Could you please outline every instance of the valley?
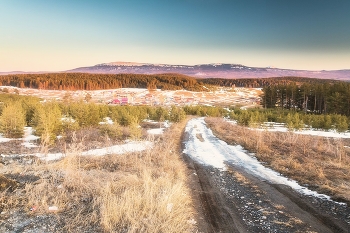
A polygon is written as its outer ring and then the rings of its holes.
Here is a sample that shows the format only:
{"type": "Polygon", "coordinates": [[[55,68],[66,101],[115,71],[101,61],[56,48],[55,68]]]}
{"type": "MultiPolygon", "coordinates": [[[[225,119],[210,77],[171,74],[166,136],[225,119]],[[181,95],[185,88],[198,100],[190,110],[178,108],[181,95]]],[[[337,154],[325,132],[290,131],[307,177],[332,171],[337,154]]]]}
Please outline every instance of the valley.
{"type": "Polygon", "coordinates": [[[323,79],[350,80],[350,70],[304,70],[282,69],[271,67],[251,67],[240,64],[227,64],[223,63],[201,64],[191,66],[187,65],[154,64],[125,62],[112,62],[99,64],[93,66],[81,67],[66,71],[69,72],[96,73],[114,74],[127,73],[148,74],[171,73],[178,73],[199,78],[212,78],[237,79],[258,78],[281,77],[293,76],[296,77],[306,77],[323,79]]]}
{"type": "Polygon", "coordinates": [[[85,100],[87,95],[89,96],[89,102],[108,104],[117,104],[157,106],[168,106],[175,105],[179,106],[192,105],[231,106],[235,106],[237,105],[253,107],[259,107],[261,99],[260,96],[262,92],[260,88],[238,88],[216,87],[214,91],[200,92],[196,92],[184,90],[150,90],[143,88],[123,88],[104,90],[86,90],[66,91],[37,89],[2,86],[2,89],[6,88],[11,93],[17,93],[20,95],[34,96],[43,99],[43,101],[53,100],[62,101],[66,98],[76,101],[85,100]],[[122,103],[122,98],[126,98],[125,103],[122,103]]]}

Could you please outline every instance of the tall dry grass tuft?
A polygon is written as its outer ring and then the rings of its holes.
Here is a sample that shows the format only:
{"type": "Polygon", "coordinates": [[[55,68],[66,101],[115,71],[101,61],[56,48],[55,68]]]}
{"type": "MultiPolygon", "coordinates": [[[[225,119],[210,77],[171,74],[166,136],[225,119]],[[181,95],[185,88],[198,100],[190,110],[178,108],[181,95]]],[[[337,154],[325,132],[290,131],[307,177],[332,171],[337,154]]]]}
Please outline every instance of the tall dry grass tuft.
{"type": "Polygon", "coordinates": [[[93,156],[81,156],[82,145],[86,142],[74,140],[66,152],[67,156],[60,161],[49,163],[43,163],[27,167],[26,171],[41,178],[35,182],[26,184],[21,199],[13,199],[12,202],[17,201],[12,207],[21,205],[25,206],[29,214],[54,214],[66,232],[83,232],[87,230],[95,232],[192,232],[194,228],[190,221],[193,217],[193,211],[192,202],[187,185],[186,167],[181,158],[179,148],[181,134],[185,124],[173,124],[171,129],[155,142],[153,148],[142,152],[97,157],[93,156]],[[52,211],[53,207],[57,207],[57,210],[52,211]]]}
{"type": "Polygon", "coordinates": [[[228,123],[220,118],[206,118],[206,121],[216,136],[230,144],[239,144],[249,151],[256,153],[257,158],[262,161],[267,162],[270,167],[298,181],[302,184],[307,184],[318,191],[331,195],[336,199],[350,203],[350,148],[350,139],[329,138],[296,134],[292,132],[275,132],[261,131],[228,123]]]}

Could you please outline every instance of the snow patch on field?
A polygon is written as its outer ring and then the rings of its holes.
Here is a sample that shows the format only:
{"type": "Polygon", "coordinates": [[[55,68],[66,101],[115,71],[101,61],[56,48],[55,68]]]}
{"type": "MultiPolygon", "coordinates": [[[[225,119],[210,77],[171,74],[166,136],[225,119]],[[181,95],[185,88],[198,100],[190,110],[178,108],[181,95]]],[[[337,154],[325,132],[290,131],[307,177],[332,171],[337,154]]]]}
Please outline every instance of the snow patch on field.
{"type": "Polygon", "coordinates": [[[96,156],[101,156],[111,154],[121,154],[131,152],[135,152],[142,151],[148,149],[150,149],[153,145],[153,143],[148,141],[131,141],[127,143],[120,145],[116,145],[109,147],[98,149],[90,150],[82,153],[83,156],[89,155],[96,156]]]}
{"type": "MultiPolygon", "coordinates": [[[[152,148],[153,147],[153,143],[148,141],[131,141],[124,144],[118,145],[97,149],[89,150],[81,153],[77,153],[83,156],[101,156],[113,154],[119,154],[137,152],[152,148]]],[[[51,161],[60,159],[66,156],[66,154],[62,153],[49,153],[47,154],[39,153],[34,154],[34,155],[45,161],[51,161]]]]}
{"type": "Polygon", "coordinates": [[[163,125],[163,127],[148,129],[147,128],[147,133],[151,135],[159,135],[163,134],[165,129],[170,127],[171,123],[169,121],[159,122],[147,119],[145,119],[144,122],[148,122],[153,124],[156,125],[163,125]]]}
{"type": "Polygon", "coordinates": [[[303,130],[301,131],[297,131],[294,133],[307,135],[320,136],[325,137],[342,138],[350,138],[350,133],[339,133],[333,130],[334,131],[325,131],[307,130],[303,130]]]}
{"type": "Polygon", "coordinates": [[[3,142],[7,142],[11,140],[13,139],[5,138],[1,135],[0,136],[0,143],[3,142]]]}
{"type": "MultiPolygon", "coordinates": [[[[29,141],[35,141],[39,139],[41,137],[36,136],[32,133],[34,133],[34,131],[32,127],[25,127],[24,132],[24,137],[23,139],[24,143],[29,143],[33,144],[29,141]]],[[[35,146],[34,143],[33,145],[35,146]]],[[[34,146],[29,146],[32,147],[34,146]]]]}
{"type": "Polygon", "coordinates": [[[331,130],[327,131],[323,130],[309,129],[305,128],[298,131],[290,131],[283,123],[267,122],[264,125],[263,129],[259,128],[256,130],[264,130],[276,132],[287,132],[289,131],[298,134],[305,135],[320,136],[324,137],[341,138],[350,138],[350,133],[348,132],[340,133],[335,130],[331,130]]]}
{"type": "Polygon", "coordinates": [[[12,141],[10,140],[23,140],[23,141],[22,145],[26,147],[37,147],[36,145],[31,142],[32,141],[38,140],[40,138],[37,136],[33,135],[34,131],[32,127],[24,127],[24,137],[19,139],[8,138],[2,137],[4,136],[0,134],[0,143],[12,141]]]}
{"type": "MultiPolygon", "coordinates": [[[[128,141],[124,144],[116,145],[113,146],[85,151],[80,153],[83,156],[102,156],[112,154],[121,154],[126,153],[137,152],[152,148],[153,146],[153,142],[147,141],[128,141]]],[[[41,137],[33,135],[34,131],[32,127],[24,127],[24,137],[18,140],[23,140],[22,145],[29,148],[38,147],[38,146],[31,142],[37,140],[41,137]]],[[[33,155],[38,157],[43,160],[47,161],[51,161],[60,159],[66,156],[68,154],[60,153],[47,153],[49,154],[41,153],[36,153],[32,154],[22,154],[18,156],[24,156],[33,155]]],[[[0,135],[0,142],[7,142],[11,140],[17,140],[15,139],[5,138],[0,135]]],[[[110,119],[105,119],[107,124],[110,124],[110,119]]]]}
{"type": "Polygon", "coordinates": [[[269,168],[264,167],[254,156],[243,149],[241,145],[232,146],[214,136],[211,130],[206,125],[204,118],[196,118],[190,120],[187,125],[185,131],[187,133],[188,139],[183,152],[185,153],[198,162],[210,166],[223,170],[226,170],[226,164],[233,164],[240,167],[249,173],[259,178],[275,184],[279,184],[286,185],[303,194],[310,195],[329,200],[329,196],[312,191],[300,185],[295,181],[282,176],[281,174],[269,168]]]}
{"type": "MultiPolygon", "coordinates": [[[[325,137],[340,138],[350,138],[350,132],[345,132],[341,133],[336,131],[337,130],[331,130],[327,131],[323,130],[310,129],[304,128],[306,129],[296,130],[292,131],[287,128],[284,123],[269,122],[265,122],[261,127],[262,128],[249,128],[252,130],[266,131],[273,132],[292,132],[296,134],[306,135],[317,136],[325,137]]],[[[228,122],[232,124],[237,124],[237,121],[233,121],[225,120],[228,122]]]]}
{"type": "Polygon", "coordinates": [[[147,130],[147,133],[150,134],[155,135],[159,135],[164,133],[165,128],[154,128],[156,129],[151,129],[147,130]]]}
{"type": "Polygon", "coordinates": [[[102,120],[105,120],[103,122],[99,122],[100,125],[105,124],[112,125],[114,123],[112,119],[110,117],[106,117],[102,120]]]}

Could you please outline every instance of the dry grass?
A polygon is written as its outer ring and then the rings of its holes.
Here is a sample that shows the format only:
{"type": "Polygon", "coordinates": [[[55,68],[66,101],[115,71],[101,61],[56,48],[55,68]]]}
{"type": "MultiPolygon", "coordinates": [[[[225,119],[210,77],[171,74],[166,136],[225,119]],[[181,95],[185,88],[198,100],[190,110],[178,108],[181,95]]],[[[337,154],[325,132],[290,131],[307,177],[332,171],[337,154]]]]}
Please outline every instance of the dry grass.
{"type": "Polygon", "coordinates": [[[337,139],[295,134],[291,132],[281,133],[283,132],[271,132],[254,130],[244,127],[230,124],[219,118],[207,118],[206,121],[213,131],[216,136],[230,144],[239,144],[249,151],[255,153],[258,159],[265,162],[273,169],[298,181],[302,184],[308,184],[312,188],[332,196],[336,199],[350,203],[350,152],[349,148],[345,147],[350,145],[350,139],[337,139]]]}
{"type": "Polygon", "coordinates": [[[2,175],[0,175],[0,191],[3,191],[8,189],[12,189],[12,190],[16,188],[18,183],[13,180],[7,178],[2,175]]]}
{"type": "Polygon", "coordinates": [[[185,171],[186,167],[181,159],[179,152],[179,146],[181,134],[184,127],[184,123],[174,126],[166,133],[159,140],[152,149],[143,152],[99,157],[80,157],[80,145],[76,144],[69,149],[69,155],[60,161],[47,164],[41,163],[31,166],[22,167],[22,172],[39,176],[40,180],[26,184],[23,189],[9,195],[2,192],[0,196],[0,201],[8,204],[2,208],[26,207],[28,214],[56,214],[65,232],[82,232],[95,226],[94,231],[105,232],[192,232],[194,228],[190,221],[193,217],[193,208],[189,190],[186,185],[187,177],[185,171]],[[49,211],[50,206],[58,206],[58,211],[49,211]],[[34,207],[35,211],[28,211],[34,207]]]}

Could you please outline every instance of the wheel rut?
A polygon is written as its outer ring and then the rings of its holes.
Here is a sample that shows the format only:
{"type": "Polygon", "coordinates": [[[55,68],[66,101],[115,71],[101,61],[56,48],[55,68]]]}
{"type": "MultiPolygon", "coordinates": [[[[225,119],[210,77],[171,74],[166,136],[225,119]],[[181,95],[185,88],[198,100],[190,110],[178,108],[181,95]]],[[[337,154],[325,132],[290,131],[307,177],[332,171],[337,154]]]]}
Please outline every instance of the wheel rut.
{"type": "Polygon", "coordinates": [[[340,232],[349,232],[349,225],[325,213],[313,206],[308,199],[305,199],[298,193],[288,187],[281,185],[271,184],[265,181],[261,180],[246,172],[240,168],[229,165],[229,171],[220,171],[214,168],[202,165],[192,161],[197,175],[201,190],[200,195],[200,202],[204,211],[205,218],[209,226],[207,232],[317,232],[321,233],[340,232]]]}
{"type": "Polygon", "coordinates": [[[295,188],[295,183],[265,167],[249,154],[238,147],[230,146],[216,138],[206,126],[203,119],[190,120],[183,136],[184,158],[192,172],[191,180],[196,193],[194,197],[201,221],[198,220],[199,232],[317,232],[321,233],[340,232],[350,232],[350,209],[347,205],[329,200],[326,196],[311,192],[314,195],[306,195],[294,190],[289,185],[295,188]]]}

